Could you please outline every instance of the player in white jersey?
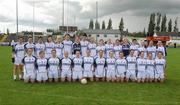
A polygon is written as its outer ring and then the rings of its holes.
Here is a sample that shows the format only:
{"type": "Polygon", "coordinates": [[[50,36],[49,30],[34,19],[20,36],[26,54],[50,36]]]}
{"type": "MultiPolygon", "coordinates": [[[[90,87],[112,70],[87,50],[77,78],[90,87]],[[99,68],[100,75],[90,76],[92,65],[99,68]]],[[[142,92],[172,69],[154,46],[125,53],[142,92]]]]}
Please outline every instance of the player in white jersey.
{"type": "MultiPolygon", "coordinates": [[[[105,40],[101,39],[100,38],[98,46],[96,47],[97,53],[100,53],[99,52],[100,50],[104,51],[102,52],[105,53],[105,48],[104,41],[105,40]]],[[[100,55],[97,54],[97,55],[98,56],[100,55]]],[[[104,55],[103,54],[103,56],[104,56],[104,55]]]]}
{"type": "Polygon", "coordinates": [[[109,52],[111,51],[114,51],[114,48],[112,47],[114,47],[112,43],[111,39],[108,39],[107,44],[105,44],[105,50],[106,58],[110,57],[109,56],[109,52]]]}
{"type": "Polygon", "coordinates": [[[73,42],[70,40],[70,35],[68,34],[65,35],[65,40],[63,42],[64,47],[63,52],[68,52],[69,57],[73,56],[72,55],[72,50],[73,52],[72,47],[73,42]]]}
{"type": "Polygon", "coordinates": [[[88,47],[89,42],[86,40],[86,36],[82,36],[82,40],[80,41],[81,47],[81,52],[83,57],[86,56],[86,51],[88,47]]]}
{"type": "Polygon", "coordinates": [[[148,46],[147,49],[147,53],[152,53],[152,58],[155,59],[156,53],[156,48],[153,44],[153,41],[150,41],[148,46]]]}
{"type": "Polygon", "coordinates": [[[93,57],[90,56],[91,52],[89,49],[85,52],[88,53],[86,55],[88,56],[83,57],[83,69],[84,67],[83,72],[83,77],[87,79],[89,78],[91,82],[92,80],[93,82],[93,75],[94,67],[93,63],[94,65],[94,61],[93,57]]]}
{"type": "Polygon", "coordinates": [[[138,40],[134,39],[133,38],[132,43],[130,47],[130,49],[134,50],[134,56],[137,57],[138,57],[138,53],[139,55],[138,51],[139,45],[138,46],[137,41],[138,40]]]}
{"type": "Polygon", "coordinates": [[[96,81],[99,81],[101,78],[103,82],[105,79],[105,73],[106,61],[104,57],[104,51],[102,50],[101,49],[98,53],[98,57],[96,58],[94,62],[95,64],[94,63],[95,69],[95,75],[96,81]]]}
{"type": "Polygon", "coordinates": [[[39,57],[39,53],[40,51],[44,51],[45,49],[45,44],[43,42],[43,38],[40,36],[38,39],[38,43],[35,44],[35,53],[36,57],[39,57]]]}
{"type": "Polygon", "coordinates": [[[33,50],[33,53],[31,54],[35,55],[35,51],[34,53],[35,47],[35,43],[33,43],[33,39],[32,36],[29,36],[28,39],[28,41],[24,46],[26,50],[30,48],[33,50]]]}
{"type": "Polygon", "coordinates": [[[164,58],[163,57],[163,53],[162,52],[158,52],[157,54],[157,58],[155,60],[155,82],[160,81],[160,82],[164,82],[165,78],[165,68],[166,62],[164,58]]]}
{"type": "Polygon", "coordinates": [[[124,55],[123,52],[119,52],[119,56],[117,60],[116,61],[116,72],[117,82],[121,81],[122,82],[123,82],[125,77],[125,73],[127,69],[127,62],[125,58],[124,59],[124,55]]]}
{"type": "Polygon", "coordinates": [[[89,49],[91,53],[90,56],[95,57],[97,54],[96,50],[96,46],[97,46],[94,40],[94,38],[92,38],[91,37],[90,42],[88,45],[88,49],[89,49]]]}
{"type": "Polygon", "coordinates": [[[129,55],[126,59],[128,64],[127,66],[126,79],[127,83],[130,79],[131,80],[134,82],[136,79],[136,61],[137,61],[135,56],[134,55],[134,50],[130,50],[130,54],[129,55]]]}
{"type": "Polygon", "coordinates": [[[58,58],[56,53],[57,53],[55,49],[54,48],[51,52],[51,56],[52,55],[48,60],[48,66],[49,66],[48,70],[48,74],[49,82],[52,82],[54,78],[55,83],[56,82],[58,82],[60,70],[60,59],[58,58]]]}
{"type": "Polygon", "coordinates": [[[57,53],[57,57],[61,59],[63,56],[63,51],[64,45],[62,43],[62,38],[61,37],[57,37],[55,45],[56,53],[57,53]]]}
{"type": "Polygon", "coordinates": [[[80,51],[76,51],[75,57],[72,59],[73,63],[72,68],[72,77],[73,81],[79,80],[80,81],[82,79],[83,75],[82,76],[83,66],[83,60],[81,56],[80,51]]]}
{"type": "Polygon", "coordinates": [[[48,62],[46,58],[45,57],[45,52],[44,51],[40,51],[38,55],[39,55],[39,57],[36,61],[37,76],[36,79],[40,84],[43,80],[44,84],[46,82],[48,78],[47,74],[48,62]]]}
{"type": "Polygon", "coordinates": [[[165,56],[165,49],[161,41],[158,41],[157,46],[156,52],[159,53],[157,52],[162,52],[164,58],[165,56]]]}
{"type": "Polygon", "coordinates": [[[122,45],[120,45],[120,41],[117,39],[115,43],[114,50],[115,54],[115,58],[119,58],[119,52],[122,52],[122,45]]]}
{"type": "Polygon", "coordinates": [[[23,65],[22,60],[25,54],[24,44],[23,41],[23,37],[19,37],[18,39],[18,43],[13,45],[12,48],[12,62],[14,63],[13,70],[13,79],[16,80],[16,74],[19,74],[19,79],[23,79],[22,78],[23,65]]]}
{"type": "Polygon", "coordinates": [[[145,46],[145,42],[142,41],[139,48],[138,49],[139,53],[143,51],[144,53],[144,58],[147,58],[147,50],[145,46]]]}
{"type": "Polygon", "coordinates": [[[45,48],[46,46],[45,51],[45,55],[47,59],[51,57],[51,54],[52,48],[53,50],[55,46],[51,35],[49,35],[47,39],[47,42],[45,44],[45,48]]]}
{"type": "Polygon", "coordinates": [[[67,79],[70,83],[71,79],[71,73],[72,65],[72,61],[69,57],[67,50],[65,53],[64,51],[64,58],[61,59],[61,80],[63,83],[66,79],[67,77],[67,79]]]}
{"type": "Polygon", "coordinates": [[[137,82],[140,83],[140,82],[144,83],[146,78],[146,59],[144,57],[144,52],[142,52],[144,51],[140,52],[139,58],[137,60],[137,82]]]}
{"type": "Polygon", "coordinates": [[[153,54],[149,52],[148,55],[147,60],[146,73],[146,80],[147,82],[151,82],[155,79],[154,78],[155,73],[154,75],[155,69],[155,62],[153,58],[153,54]]]}
{"type": "Polygon", "coordinates": [[[109,82],[110,81],[114,82],[116,79],[116,58],[115,60],[113,51],[110,51],[109,53],[109,57],[107,58],[106,59],[107,70],[106,71],[106,81],[109,82]]]}
{"type": "Polygon", "coordinates": [[[27,54],[23,59],[22,61],[24,65],[23,69],[25,70],[23,70],[24,74],[24,82],[28,83],[29,82],[34,83],[35,81],[35,77],[36,73],[35,68],[36,57],[32,55],[33,51],[33,50],[34,49],[30,48],[28,49],[27,50],[27,54]]]}

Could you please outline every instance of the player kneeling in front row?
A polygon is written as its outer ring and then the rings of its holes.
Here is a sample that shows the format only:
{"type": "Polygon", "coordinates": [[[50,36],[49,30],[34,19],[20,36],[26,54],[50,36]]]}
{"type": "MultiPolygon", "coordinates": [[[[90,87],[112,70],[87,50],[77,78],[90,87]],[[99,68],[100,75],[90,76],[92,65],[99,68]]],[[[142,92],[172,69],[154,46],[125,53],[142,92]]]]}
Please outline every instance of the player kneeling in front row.
{"type": "Polygon", "coordinates": [[[126,69],[127,69],[127,62],[125,58],[124,59],[124,55],[123,52],[119,52],[119,57],[116,61],[116,72],[117,82],[121,81],[122,83],[124,81],[126,69]]]}
{"type": "Polygon", "coordinates": [[[63,82],[67,79],[70,83],[71,81],[71,71],[72,65],[72,61],[69,57],[69,54],[66,50],[64,53],[64,58],[61,59],[61,71],[62,69],[61,74],[61,81],[63,82]]]}
{"type": "Polygon", "coordinates": [[[23,73],[24,71],[24,82],[28,83],[29,82],[34,83],[35,81],[35,75],[36,75],[35,71],[35,67],[36,57],[35,57],[31,54],[33,53],[33,49],[32,48],[28,48],[27,51],[27,56],[24,57],[22,61],[24,65],[23,69],[24,67],[23,73]]]}
{"type": "Polygon", "coordinates": [[[75,55],[75,59],[74,57],[72,61],[73,61],[72,68],[73,66],[72,71],[72,77],[73,81],[76,81],[78,78],[79,82],[82,78],[83,64],[83,59],[81,58],[80,51],[76,51],[75,55]]]}
{"type": "Polygon", "coordinates": [[[94,65],[94,61],[93,57],[90,56],[91,52],[88,48],[88,50],[86,52],[87,57],[86,55],[83,59],[83,65],[84,69],[83,73],[83,77],[87,79],[90,79],[90,81],[93,81],[93,74],[94,68],[93,63],[94,65]]]}
{"type": "Polygon", "coordinates": [[[106,61],[104,57],[103,58],[104,54],[104,51],[103,50],[99,50],[99,54],[97,58],[96,58],[94,62],[95,64],[94,63],[95,69],[95,75],[96,81],[100,81],[98,80],[102,79],[102,81],[105,81],[105,73],[106,61]]]}
{"type": "Polygon", "coordinates": [[[140,55],[138,59],[137,60],[137,82],[140,83],[140,82],[144,83],[146,78],[146,70],[145,72],[146,68],[146,59],[144,57],[144,51],[140,52],[140,55]]]}
{"type": "Polygon", "coordinates": [[[112,81],[113,83],[116,79],[116,78],[115,75],[116,77],[115,72],[116,74],[115,69],[116,71],[115,64],[116,60],[113,56],[113,51],[110,51],[109,54],[109,58],[106,59],[107,68],[106,75],[106,80],[107,82],[112,81]]]}
{"type": "Polygon", "coordinates": [[[39,55],[39,57],[36,62],[37,70],[37,77],[36,79],[40,84],[43,80],[44,84],[46,82],[48,78],[47,74],[48,62],[46,58],[45,57],[45,52],[44,51],[40,51],[38,55],[39,55]]]}
{"type": "Polygon", "coordinates": [[[158,52],[157,58],[155,60],[155,82],[160,81],[160,82],[164,82],[165,78],[165,72],[164,74],[165,70],[165,66],[166,62],[164,58],[163,57],[163,53],[162,52],[158,52]]]}
{"type": "Polygon", "coordinates": [[[155,66],[155,61],[153,59],[153,53],[148,53],[147,63],[146,70],[146,82],[153,82],[154,78],[155,66]]]}
{"type": "Polygon", "coordinates": [[[128,82],[130,80],[134,82],[136,79],[136,57],[134,55],[134,50],[130,50],[130,54],[129,55],[126,59],[128,64],[127,66],[126,77],[126,81],[128,82]]]}
{"type": "Polygon", "coordinates": [[[51,56],[48,60],[48,65],[49,67],[48,72],[49,82],[52,82],[54,78],[55,83],[56,82],[58,82],[60,70],[60,60],[57,56],[56,54],[56,50],[54,48],[51,52],[51,56]]]}

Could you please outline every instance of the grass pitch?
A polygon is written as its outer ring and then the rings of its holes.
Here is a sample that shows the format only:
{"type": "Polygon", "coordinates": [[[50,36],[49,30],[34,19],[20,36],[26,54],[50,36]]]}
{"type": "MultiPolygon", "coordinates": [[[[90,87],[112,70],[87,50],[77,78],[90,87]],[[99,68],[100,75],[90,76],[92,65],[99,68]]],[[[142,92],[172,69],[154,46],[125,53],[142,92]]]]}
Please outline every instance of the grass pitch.
{"type": "Polygon", "coordinates": [[[83,105],[121,105],[119,104],[126,105],[180,105],[180,49],[168,49],[167,64],[167,78],[166,82],[162,84],[160,83],[147,83],[143,84],[133,83],[117,83],[95,82],[90,82],[86,85],[82,85],[78,82],[74,83],[55,83],[37,84],[39,83],[31,84],[27,84],[20,81],[12,81],[12,74],[11,51],[11,47],[0,47],[0,105],[62,105],[60,104],[67,105],[76,105],[74,104],[83,105]]]}

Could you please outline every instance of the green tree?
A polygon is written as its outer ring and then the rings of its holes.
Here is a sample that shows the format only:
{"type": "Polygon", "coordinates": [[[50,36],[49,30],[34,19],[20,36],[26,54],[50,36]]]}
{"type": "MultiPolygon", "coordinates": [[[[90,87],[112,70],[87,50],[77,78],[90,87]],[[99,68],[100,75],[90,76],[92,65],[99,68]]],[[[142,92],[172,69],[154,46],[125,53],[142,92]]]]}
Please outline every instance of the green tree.
{"type": "Polygon", "coordinates": [[[107,28],[105,26],[105,21],[103,21],[102,24],[102,29],[103,29],[107,28]]]}
{"type": "Polygon", "coordinates": [[[108,30],[112,29],[112,21],[110,17],[107,28],[108,30]]]}
{"type": "Polygon", "coordinates": [[[7,27],[7,35],[9,35],[9,29],[7,27]]]}
{"type": "Polygon", "coordinates": [[[150,18],[148,30],[148,35],[152,36],[154,34],[155,24],[155,13],[152,13],[150,16],[150,18]]]}
{"type": "Polygon", "coordinates": [[[146,31],[144,27],[143,34],[146,38],[146,31]]]}
{"type": "Polygon", "coordinates": [[[177,24],[178,18],[176,18],[174,28],[173,32],[174,30],[174,32],[178,32],[179,30],[177,26],[178,22],[177,24]]]}
{"type": "Polygon", "coordinates": [[[166,24],[167,18],[165,14],[162,19],[161,26],[161,32],[166,32],[167,29],[166,24]]]}
{"type": "Polygon", "coordinates": [[[96,19],[95,25],[95,29],[100,29],[100,25],[98,21],[96,19]]]}
{"type": "Polygon", "coordinates": [[[124,28],[124,24],[123,19],[122,17],[121,20],[119,24],[119,28],[120,32],[123,32],[124,28]]]}
{"type": "Polygon", "coordinates": [[[161,14],[159,13],[157,13],[157,15],[156,22],[157,20],[156,27],[156,31],[159,32],[160,32],[160,26],[161,18],[161,14]]]}
{"type": "Polygon", "coordinates": [[[89,25],[89,29],[94,29],[94,24],[93,19],[90,19],[89,25]]]}
{"type": "Polygon", "coordinates": [[[172,32],[172,20],[170,19],[168,23],[168,32],[172,32]]]}

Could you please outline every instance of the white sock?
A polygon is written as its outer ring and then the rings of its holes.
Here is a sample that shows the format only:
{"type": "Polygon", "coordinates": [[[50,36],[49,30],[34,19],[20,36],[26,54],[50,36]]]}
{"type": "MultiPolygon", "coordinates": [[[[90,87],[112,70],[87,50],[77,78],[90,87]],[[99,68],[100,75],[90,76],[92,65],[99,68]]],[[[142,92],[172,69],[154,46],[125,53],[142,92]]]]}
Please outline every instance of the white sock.
{"type": "Polygon", "coordinates": [[[15,80],[16,79],[16,75],[13,75],[13,79],[15,80]]]}
{"type": "Polygon", "coordinates": [[[23,78],[22,77],[21,73],[19,76],[19,79],[23,78]]]}

